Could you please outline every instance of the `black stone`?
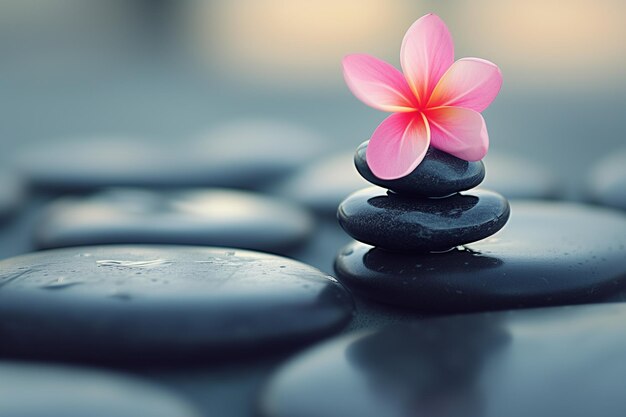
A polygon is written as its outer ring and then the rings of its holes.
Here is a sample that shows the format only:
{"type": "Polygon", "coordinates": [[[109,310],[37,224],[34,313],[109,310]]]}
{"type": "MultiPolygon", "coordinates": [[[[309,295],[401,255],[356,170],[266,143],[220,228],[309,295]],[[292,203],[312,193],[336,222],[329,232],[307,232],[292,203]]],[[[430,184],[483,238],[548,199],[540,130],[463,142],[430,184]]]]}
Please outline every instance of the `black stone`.
{"type": "Polygon", "coordinates": [[[502,228],[509,218],[509,203],[497,193],[485,190],[475,190],[439,199],[407,197],[388,192],[378,187],[370,187],[353,194],[341,203],[338,210],[338,219],[341,225],[348,234],[359,241],[392,251],[407,252],[417,252],[446,250],[459,245],[483,239],[493,234],[502,228]]]}
{"type": "Polygon", "coordinates": [[[105,361],[113,360],[181,362],[194,357],[207,360],[243,353],[258,356],[265,350],[273,350],[307,342],[337,330],[349,320],[353,308],[350,296],[334,279],[307,265],[281,257],[252,252],[217,248],[150,246],[106,246],[44,251],[0,261],[0,356],[105,361]]]}
{"type": "Polygon", "coordinates": [[[556,175],[547,167],[535,161],[510,155],[493,153],[489,155],[483,160],[487,167],[485,179],[481,186],[496,191],[509,199],[559,199],[563,194],[564,186],[556,175]]]}
{"type": "Polygon", "coordinates": [[[598,161],[592,169],[589,175],[587,187],[587,197],[592,202],[606,206],[622,210],[626,210],[626,149],[617,152],[598,161]]]}
{"type": "Polygon", "coordinates": [[[365,141],[358,147],[354,157],[354,163],[359,173],[368,181],[374,184],[402,194],[421,196],[440,197],[473,188],[479,185],[485,176],[485,167],[482,161],[468,162],[431,147],[428,150],[423,160],[412,173],[402,178],[394,180],[383,180],[375,176],[371,171],[366,161],[366,151],[369,141],[365,141]]]}
{"type": "Polygon", "coordinates": [[[445,253],[414,255],[394,254],[356,242],[343,249],[337,257],[335,266],[339,279],[355,293],[378,301],[423,311],[456,312],[595,302],[614,295],[626,286],[626,218],[609,210],[568,203],[531,203],[517,202],[512,205],[513,215],[510,222],[498,233],[490,238],[445,253]]]}
{"type": "Polygon", "coordinates": [[[194,244],[201,245],[233,247],[282,253],[288,252],[308,239],[313,229],[313,220],[309,214],[294,205],[255,193],[220,189],[207,189],[168,191],[153,191],[126,189],[108,190],[89,197],[66,197],[51,204],[44,213],[36,232],[36,243],[39,248],[50,248],[86,245],[126,243],[194,244]]]}
{"type": "Polygon", "coordinates": [[[330,217],[336,215],[337,206],[347,195],[368,185],[359,175],[351,162],[352,158],[352,152],[337,154],[312,163],[274,187],[272,191],[285,198],[303,205],[320,214],[330,217]]]}
{"type": "Polygon", "coordinates": [[[430,319],[379,330],[350,334],[315,347],[297,356],[277,371],[261,391],[258,414],[264,417],[412,417],[416,416],[443,417],[557,417],[586,417],[590,416],[619,417],[626,415],[623,382],[626,378],[626,303],[539,309],[430,319]]]}
{"type": "Polygon", "coordinates": [[[84,417],[134,417],[141,416],[164,417],[197,417],[201,415],[195,408],[171,392],[137,378],[115,373],[67,366],[55,366],[38,364],[0,361],[0,415],[4,417],[39,417],[43,416],[84,417]]]}

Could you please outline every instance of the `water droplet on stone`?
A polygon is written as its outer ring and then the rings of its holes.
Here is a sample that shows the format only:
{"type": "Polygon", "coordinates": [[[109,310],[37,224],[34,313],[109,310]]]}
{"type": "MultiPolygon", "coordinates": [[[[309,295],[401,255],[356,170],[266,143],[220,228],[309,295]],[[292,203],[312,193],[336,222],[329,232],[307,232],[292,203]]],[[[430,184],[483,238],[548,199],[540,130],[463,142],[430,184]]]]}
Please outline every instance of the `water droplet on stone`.
{"type": "Polygon", "coordinates": [[[130,268],[149,269],[169,265],[173,262],[163,259],[156,259],[154,260],[137,261],[121,260],[99,260],[95,262],[99,266],[109,267],[124,268],[130,268]]]}

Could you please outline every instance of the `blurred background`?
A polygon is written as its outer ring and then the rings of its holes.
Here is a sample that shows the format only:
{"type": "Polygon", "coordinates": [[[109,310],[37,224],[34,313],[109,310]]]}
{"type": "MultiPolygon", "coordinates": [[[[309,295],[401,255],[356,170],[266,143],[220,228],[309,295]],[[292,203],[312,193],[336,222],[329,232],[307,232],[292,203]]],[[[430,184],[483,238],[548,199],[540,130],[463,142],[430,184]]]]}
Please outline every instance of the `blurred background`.
{"type": "Polygon", "coordinates": [[[20,148],[33,143],[52,143],[60,138],[89,138],[98,135],[138,135],[160,143],[176,143],[218,123],[244,116],[277,118],[300,123],[330,137],[338,148],[352,149],[369,136],[385,115],[370,109],[353,98],[342,81],[340,57],[351,52],[371,53],[399,66],[399,48],[404,32],[417,17],[434,11],[446,21],[454,37],[457,57],[474,56],[490,59],[502,68],[505,82],[499,98],[485,113],[494,151],[511,152],[550,165],[574,189],[590,162],[624,143],[626,128],[622,118],[626,102],[626,24],[626,3],[619,0],[596,0],[503,2],[496,0],[459,1],[409,0],[293,0],[185,1],[159,0],[1,0],[0,5],[0,161],[10,163],[20,148]]]}
{"type": "MultiPolygon", "coordinates": [[[[279,244],[290,248],[278,251],[329,272],[338,249],[350,240],[333,219],[336,206],[348,193],[364,185],[352,166],[351,155],[387,115],[362,105],[348,90],[342,78],[341,58],[348,53],[370,53],[399,67],[399,48],[406,29],[419,17],[431,11],[441,16],[453,34],[457,58],[474,55],[499,64],[505,77],[501,94],[484,114],[492,141],[487,166],[489,186],[509,197],[587,200],[590,174],[601,160],[626,148],[626,23],[626,2],[620,0],[435,1],[421,0],[0,0],[0,259],[41,248],[116,240],[150,239],[168,243],[199,243],[249,248],[253,229],[258,241],[253,249],[273,251],[279,244]],[[309,210],[292,211],[246,194],[158,195],[122,191],[48,204],[72,188],[91,189],[120,185],[177,187],[214,186],[243,188],[283,197],[309,210]],[[255,183],[262,176],[268,183],[255,183]],[[110,238],[113,228],[120,235],[110,238]]],[[[181,374],[171,378],[201,404],[251,394],[253,383],[243,392],[238,378],[208,379],[181,374]]],[[[605,194],[620,197],[605,204],[626,209],[626,152],[596,175],[605,194]]],[[[229,405],[223,415],[234,415],[229,405]]]]}

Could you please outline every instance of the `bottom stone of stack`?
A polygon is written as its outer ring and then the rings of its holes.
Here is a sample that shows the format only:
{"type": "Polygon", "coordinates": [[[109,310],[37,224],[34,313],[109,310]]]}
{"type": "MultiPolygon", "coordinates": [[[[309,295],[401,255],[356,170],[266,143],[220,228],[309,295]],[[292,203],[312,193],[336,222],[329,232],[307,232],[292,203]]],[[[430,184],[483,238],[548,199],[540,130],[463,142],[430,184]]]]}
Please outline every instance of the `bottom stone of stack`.
{"type": "Polygon", "coordinates": [[[571,203],[535,203],[518,201],[512,204],[514,215],[504,229],[489,238],[442,253],[394,253],[354,241],[341,250],[335,261],[336,277],[356,295],[384,303],[425,312],[443,312],[447,313],[610,301],[623,301],[626,294],[626,218],[618,212],[571,203]]]}

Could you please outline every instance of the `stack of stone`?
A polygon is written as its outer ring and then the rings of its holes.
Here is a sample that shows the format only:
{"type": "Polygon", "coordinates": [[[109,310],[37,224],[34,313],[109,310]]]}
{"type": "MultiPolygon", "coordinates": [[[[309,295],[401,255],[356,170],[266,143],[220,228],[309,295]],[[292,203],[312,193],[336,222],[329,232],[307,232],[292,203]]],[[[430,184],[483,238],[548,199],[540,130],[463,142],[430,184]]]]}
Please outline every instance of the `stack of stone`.
{"type": "Polygon", "coordinates": [[[344,230],[356,240],[391,252],[420,253],[444,251],[491,236],[503,227],[508,220],[510,211],[508,201],[498,193],[480,189],[463,192],[479,185],[485,177],[485,168],[482,161],[468,162],[433,148],[429,149],[424,159],[412,173],[400,179],[384,180],[377,178],[368,167],[365,157],[368,141],[359,146],[355,155],[355,165],[361,176],[368,181],[385,189],[374,187],[366,188],[351,195],[340,204],[338,211],[338,219],[344,230]]]}

